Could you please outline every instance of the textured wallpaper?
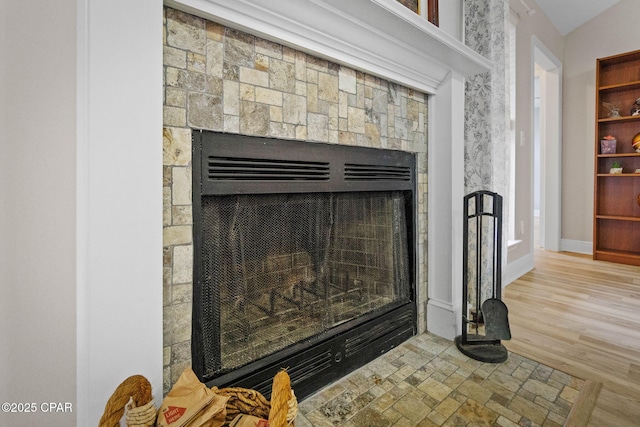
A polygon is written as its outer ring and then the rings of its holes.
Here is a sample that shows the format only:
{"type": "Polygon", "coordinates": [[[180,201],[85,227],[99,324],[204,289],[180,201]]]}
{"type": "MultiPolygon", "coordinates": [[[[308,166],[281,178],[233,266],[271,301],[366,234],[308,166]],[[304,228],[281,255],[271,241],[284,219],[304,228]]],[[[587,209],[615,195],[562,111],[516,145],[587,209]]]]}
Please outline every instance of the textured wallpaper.
{"type": "MultiPolygon", "coordinates": [[[[509,194],[509,122],[508,39],[509,11],[508,0],[468,0],[464,2],[465,36],[465,44],[494,63],[490,72],[473,76],[465,81],[465,195],[480,190],[486,190],[498,193],[503,197],[503,234],[502,249],[503,257],[502,270],[506,264],[509,194]]],[[[483,286],[483,298],[491,292],[485,286],[490,286],[492,273],[491,258],[487,256],[494,244],[484,239],[480,267],[483,286]]],[[[467,274],[470,283],[475,283],[476,271],[476,264],[471,262],[467,274]]],[[[470,258],[475,259],[477,252],[474,235],[469,249],[470,258]]],[[[473,291],[468,300],[475,300],[475,291],[473,291]]]]}

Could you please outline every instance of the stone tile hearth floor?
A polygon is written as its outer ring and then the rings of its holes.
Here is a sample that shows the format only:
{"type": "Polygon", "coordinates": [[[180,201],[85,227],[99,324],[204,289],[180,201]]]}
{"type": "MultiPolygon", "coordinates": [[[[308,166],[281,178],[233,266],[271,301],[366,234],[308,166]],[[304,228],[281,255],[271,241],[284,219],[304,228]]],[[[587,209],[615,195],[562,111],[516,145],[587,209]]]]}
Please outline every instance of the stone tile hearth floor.
{"type": "Polygon", "coordinates": [[[414,337],[339,381],[312,395],[300,403],[296,427],[320,426],[366,427],[453,426],[563,426],[584,381],[510,352],[507,362],[498,364],[482,363],[463,355],[452,342],[428,333],[414,337]]]}

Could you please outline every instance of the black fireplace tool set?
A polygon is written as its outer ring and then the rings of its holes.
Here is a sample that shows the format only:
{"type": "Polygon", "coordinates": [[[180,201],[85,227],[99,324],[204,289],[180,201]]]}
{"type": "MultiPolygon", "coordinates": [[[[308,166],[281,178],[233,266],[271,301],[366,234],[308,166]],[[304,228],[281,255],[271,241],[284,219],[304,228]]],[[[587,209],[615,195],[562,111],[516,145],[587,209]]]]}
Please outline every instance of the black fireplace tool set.
{"type": "Polygon", "coordinates": [[[501,363],[508,359],[508,350],[501,344],[501,340],[510,340],[511,334],[508,319],[508,309],[501,299],[502,281],[502,196],[488,191],[477,191],[464,197],[464,219],[462,319],[462,334],[455,339],[456,347],[464,354],[476,360],[492,363],[501,363]]]}

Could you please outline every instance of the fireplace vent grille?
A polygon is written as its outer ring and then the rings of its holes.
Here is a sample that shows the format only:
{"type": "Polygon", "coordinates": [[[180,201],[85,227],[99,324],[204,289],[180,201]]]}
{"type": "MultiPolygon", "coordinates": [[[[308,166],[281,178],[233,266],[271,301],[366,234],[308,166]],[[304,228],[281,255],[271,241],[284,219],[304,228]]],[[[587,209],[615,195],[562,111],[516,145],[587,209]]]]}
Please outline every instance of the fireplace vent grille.
{"type": "Polygon", "coordinates": [[[412,319],[413,313],[408,311],[395,318],[389,318],[358,334],[345,340],[345,355],[348,357],[354,356],[368,347],[379,337],[385,337],[385,339],[392,339],[399,335],[407,334],[412,327],[412,319]]]}
{"type": "Polygon", "coordinates": [[[213,180],[272,180],[283,181],[304,180],[308,181],[329,180],[329,163],[325,162],[312,162],[297,160],[269,160],[250,158],[234,158],[209,156],[208,161],[208,179],[213,180]]]}
{"type": "Polygon", "coordinates": [[[403,181],[411,181],[411,168],[407,166],[370,165],[358,164],[345,164],[345,180],[349,181],[352,180],[356,181],[359,180],[380,180],[403,181]]]}
{"type": "Polygon", "coordinates": [[[193,136],[199,140],[193,147],[200,147],[200,152],[194,154],[194,159],[201,166],[194,168],[194,179],[203,195],[291,193],[414,190],[414,156],[406,152],[320,143],[303,143],[295,141],[206,132],[202,131],[193,136]]]}

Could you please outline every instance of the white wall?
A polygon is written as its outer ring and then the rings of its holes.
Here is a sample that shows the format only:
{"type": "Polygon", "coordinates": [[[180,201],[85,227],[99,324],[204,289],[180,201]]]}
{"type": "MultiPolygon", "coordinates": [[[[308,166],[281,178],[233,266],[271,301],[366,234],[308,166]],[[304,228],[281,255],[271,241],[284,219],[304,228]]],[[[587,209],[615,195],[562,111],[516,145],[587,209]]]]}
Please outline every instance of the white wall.
{"type": "MultiPolygon", "coordinates": [[[[525,140],[524,146],[516,143],[516,198],[515,202],[516,210],[515,221],[516,239],[522,240],[521,244],[509,251],[508,256],[508,263],[505,282],[512,280],[533,267],[533,178],[533,151],[534,123],[533,100],[534,96],[533,87],[533,62],[532,41],[534,37],[553,55],[557,58],[562,58],[564,42],[562,36],[538,7],[532,16],[527,14],[523,5],[519,0],[510,0],[510,9],[517,14],[516,37],[516,136],[519,141],[520,132],[524,132],[525,140]],[[524,223],[524,234],[520,234],[520,225],[524,223]]],[[[526,2],[532,8],[534,3],[526,2]]]]}
{"type": "MultiPolygon", "coordinates": [[[[531,84],[531,37],[535,36],[554,56],[561,59],[563,76],[562,85],[562,199],[561,250],[589,252],[592,244],[593,216],[593,159],[595,100],[595,61],[599,58],[638,49],[638,40],[640,29],[637,24],[638,12],[637,0],[623,0],[593,19],[562,38],[538,7],[534,15],[528,16],[519,0],[510,0],[511,9],[519,13],[520,19],[517,26],[517,113],[518,131],[523,130],[528,138],[532,137],[531,84]]],[[[519,148],[516,168],[518,176],[517,208],[520,213],[528,213],[530,209],[531,168],[532,162],[526,149],[519,148]]],[[[517,225],[524,219],[526,231],[523,244],[509,253],[509,265],[519,265],[524,272],[533,262],[522,262],[527,258],[532,258],[529,239],[531,223],[526,215],[515,218],[517,225]]],[[[512,279],[518,274],[511,274],[512,279]]]]}
{"type": "Polygon", "coordinates": [[[592,243],[593,238],[593,176],[595,125],[595,59],[640,49],[639,5],[637,0],[622,0],[592,20],[584,24],[565,37],[563,96],[563,138],[564,142],[563,189],[563,209],[562,236],[565,241],[592,243]]]}
{"type": "Polygon", "coordinates": [[[39,0],[12,1],[2,0],[0,4],[0,328],[0,402],[36,403],[37,412],[32,414],[0,412],[0,426],[33,425],[64,426],[74,425],[76,418],[76,346],[75,325],[76,213],[75,209],[76,79],[76,1],[62,0],[49,7],[39,0]],[[58,414],[44,413],[40,405],[45,402],[70,402],[74,412],[58,414]]]}
{"type": "Polygon", "coordinates": [[[439,28],[441,29],[458,40],[463,41],[463,20],[462,15],[463,11],[462,0],[448,0],[439,2],[439,28]]]}

